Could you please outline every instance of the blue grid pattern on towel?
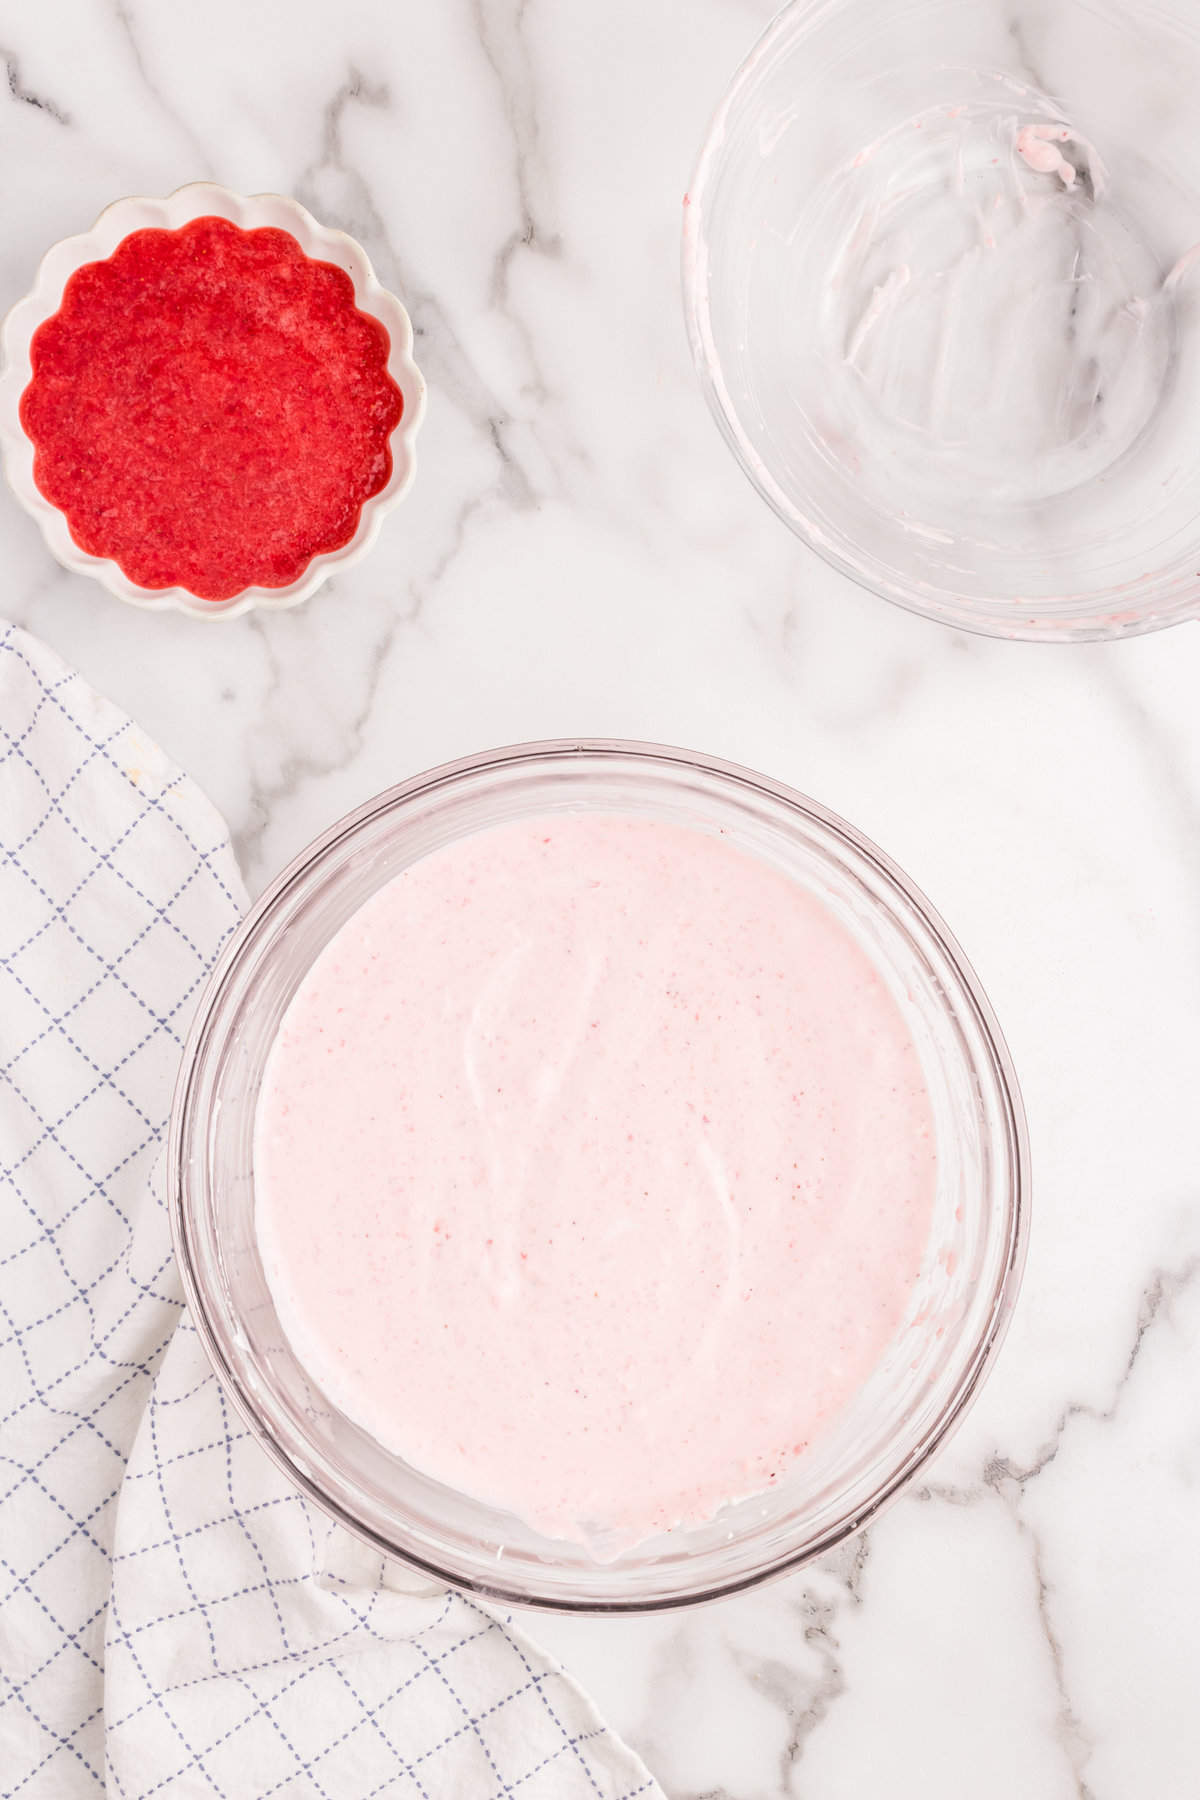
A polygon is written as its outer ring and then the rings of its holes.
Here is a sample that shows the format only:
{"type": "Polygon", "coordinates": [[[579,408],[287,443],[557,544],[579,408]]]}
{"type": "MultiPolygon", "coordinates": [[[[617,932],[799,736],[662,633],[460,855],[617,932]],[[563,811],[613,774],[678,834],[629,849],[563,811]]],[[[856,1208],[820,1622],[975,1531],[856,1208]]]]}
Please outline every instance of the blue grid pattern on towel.
{"type": "Polygon", "coordinates": [[[243,902],[224,832],[205,806],[196,811],[212,837],[198,842],[177,799],[184,780],[73,675],[11,626],[0,629],[0,1645],[0,1729],[6,1794],[103,1785],[102,1681],[112,1525],[133,1427],[178,1316],[179,1300],[164,1219],[133,1236],[165,1125],[170,1080],[191,1004],[243,902]],[[168,941],[168,982],[158,980],[158,946],[168,941]]]}
{"type": "Polygon", "coordinates": [[[182,1309],[156,1173],[178,1053],[197,992],[245,902],[224,826],[206,802],[128,723],[31,638],[0,626],[0,1792],[3,1796],[108,1792],[132,1800],[170,1794],[355,1796],[632,1800],[659,1790],[559,1670],[543,1663],[507,1622],[456,1593],[404,1593],[390,1567],[363,1551],[292,1490],[232,1416],[182,1309]]]}

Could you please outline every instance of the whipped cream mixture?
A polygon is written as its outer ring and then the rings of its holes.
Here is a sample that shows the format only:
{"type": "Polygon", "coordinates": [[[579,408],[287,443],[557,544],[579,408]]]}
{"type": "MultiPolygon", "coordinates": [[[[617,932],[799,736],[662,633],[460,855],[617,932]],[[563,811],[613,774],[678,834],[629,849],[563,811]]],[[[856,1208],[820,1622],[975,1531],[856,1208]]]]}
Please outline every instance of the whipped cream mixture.
{"type": "Polygon", "coordinates": [[[819,899],[721,837],[641,817],[581,813],[528,819],[483,831],[419,860],[361,907],[318,959],[290,1005],[270,1057],[259,1111],[255,1166],[258,1232],[268,1281],[293,1348],[332,1402],[410,1464],[555,1536],[633,1542],[775,1484],[860,1388],[903,1320],[924,1258],[935,1186],[933,1116],[916,1050],[896,1003],[862,950],[819,899]]]}

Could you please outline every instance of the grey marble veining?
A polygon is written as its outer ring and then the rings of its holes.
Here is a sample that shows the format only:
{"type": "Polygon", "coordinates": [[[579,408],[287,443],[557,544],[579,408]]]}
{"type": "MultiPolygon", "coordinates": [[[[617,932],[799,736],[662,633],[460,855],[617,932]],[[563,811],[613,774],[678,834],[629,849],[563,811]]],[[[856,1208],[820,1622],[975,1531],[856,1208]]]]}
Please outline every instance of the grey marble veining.
{"type": "MultiPolygon", "coordinates": [[[[716,436],[689,369],[676,283],[679,206],[711,104],[770,9],[769,0],[595,6],[527,0],[269,5],[267,0],[79,0],[40,9],[0,4],[0,150],[7,175],[0,304],[21,296],[44,249],[119,195],[210,176],[242,189],[281,188],[359,239],[410,310],[431,395],[416,486],[366,562],[292,614],[212,624],[140,615],[51,565],[31,521],[0,504],[6,614],[49,639],[198,779],[228,819],[254,889],[345,808],[443,758],[504,742],[563,733],[615,733],[685,743],[747,762],[814,794],[880,840],[941,908],[978,968],[1011,1041],[1030,1112],[1037,1191],[1028,1277],[1009,1341],[980,1403],[916,1488],[835,1557],[761,1591],[686,1615],[638,1621],[538,1619],[530,1627],[577,1674],[677,1800],[1013,1800],[1190,1800],[1200,1789],[1200,1278],[1200,710],[1200,629],[1191,626],[1115,648],[1049,649],[958,637],[891,609],[819,566],[760,505],[716,436]]],[[[1011,9],[1040,85],[1055,86],[1035,8],[1011,9]]]]}

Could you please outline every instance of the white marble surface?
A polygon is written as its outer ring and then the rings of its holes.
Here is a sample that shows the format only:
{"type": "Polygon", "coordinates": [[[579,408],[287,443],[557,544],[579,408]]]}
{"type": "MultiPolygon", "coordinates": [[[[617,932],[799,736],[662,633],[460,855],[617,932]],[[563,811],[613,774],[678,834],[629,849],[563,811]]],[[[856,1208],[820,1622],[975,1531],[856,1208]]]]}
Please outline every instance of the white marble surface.
{"type": "Polygon", "coordinates": [[[1031,1261],[1016,1324],[986,1395],[927,1479],[845,1556],[735,1602],[652,1622],[543,1621],[533,1628],[576,1672],[678,1800],[849,1800],[885,1792],[895,1800],[1184,1800],[1200,1791],[1200,763],[1200,626],[1109,648],[1047,649],[959,637],[890,609],[826,571],[767,514],[733,466],[694,387],[680,319],[676,277],[679,206],[707,112],[771,0],[340,0],[170,0],[9,0],[0,7],[0,159],[5,185],[0,304],[18,298],[49,241],[84,227],[110,198],[209,176],[241,189],[282,188],[358,236],[412,311],[431,396],[417,487],[367,563],[292,615],[214,624],[138,614],[52,564],[32,523],[0,496],[1,610],[48,639],[160,740],[228,815],[253,888],[337,814],[384,785],[446,757],[511,740],[563,733],[618,733],[684,743],[748,762],[819,797],[875,836],[924,886],[966,945],[1005,1025],[1026,1091],[1037,1179],[1031,1261]]]}

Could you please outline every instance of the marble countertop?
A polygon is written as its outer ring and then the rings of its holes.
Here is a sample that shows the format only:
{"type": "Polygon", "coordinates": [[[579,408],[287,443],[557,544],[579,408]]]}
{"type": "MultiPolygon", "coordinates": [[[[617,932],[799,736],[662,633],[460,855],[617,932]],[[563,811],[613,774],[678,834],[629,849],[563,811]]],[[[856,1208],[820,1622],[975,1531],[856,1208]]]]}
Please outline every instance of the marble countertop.
{"type": "Polygon", "coordinates": [[[956,636],[861,593],[802,550],[741,479],[709,419],[689,366],[677,290],[679,206],[708,113],[771,0],[464,0],[270,4],[268,0],[74,0],[57,8],[5,7],[0,145],[7,172],[0,305],[19,298],[50,241],[85,227],[111,198],[209,176],[244,191],[282,189],[358,237],[411,312],[431,393],[417,486],[366,562],[294,613],[210,624],[137,613],[57,568],[16,504],[0,504],[4,613],[48,640],[149,730],[224,810],[254,889],[334,817],[385,785],[456,754],[543,735],[618,734],[681,743],[751,764],[818,797],[876,838],[934,899],[973,959],[1008,1034],[1030,1113],[1036,1197],[1028,1275],[1012,1333],[986,1393],[925,1480],[843,1555],[739,1600],[652,1621],[531,1620],[654,1770],[672,1800],[906,1800],[1185,1800],[1200,1785],[1200,846],[1200,628],[1191,625],[1115,647],[1047,648],[956,636]]]}

